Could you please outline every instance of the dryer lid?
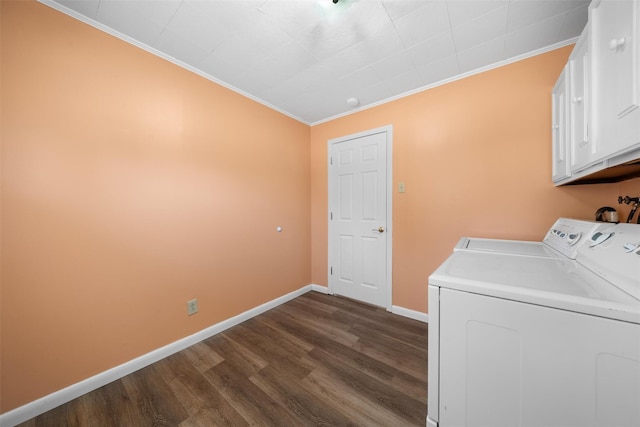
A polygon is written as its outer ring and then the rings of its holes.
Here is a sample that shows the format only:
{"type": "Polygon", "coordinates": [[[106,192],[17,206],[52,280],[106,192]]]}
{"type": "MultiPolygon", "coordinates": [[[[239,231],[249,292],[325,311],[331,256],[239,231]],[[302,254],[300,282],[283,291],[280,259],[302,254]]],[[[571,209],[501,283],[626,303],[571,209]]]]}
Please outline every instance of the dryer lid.
{"type": "Polygon", "coordinates": [[[459,251],[452,254],[429,278],[430,285],[453,289],[577,312],[604,317],[640,323],[640,299],[635,298],[573,260],[519,256],[486,252],[459,251]]]}
{"type": "Polygon", "coordinates": [[[460,250],[483,251],[514,254],[515,255],[561,258],[565,256],[548,246],[541,243],[542,242],[494,239],[478,238],[471,238],[465,237],[460,240],[453,251],[460,250]]]}

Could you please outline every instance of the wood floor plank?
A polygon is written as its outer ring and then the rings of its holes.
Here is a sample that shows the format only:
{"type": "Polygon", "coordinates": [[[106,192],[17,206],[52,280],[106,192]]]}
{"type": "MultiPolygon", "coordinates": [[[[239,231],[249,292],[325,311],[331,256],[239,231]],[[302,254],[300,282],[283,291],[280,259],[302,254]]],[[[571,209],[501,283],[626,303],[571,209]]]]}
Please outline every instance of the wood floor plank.
{"type": "MultiPolygon", "coordinates": [[[[129,425],[140,425],[145,423],[145,414],[137,407],[136,402],[132,401],[129,394],[124,386],[122,381],[119,380],[114,382],[108,387],[103,387],[98,390],[104,403],[104,412],[101,414],[93,414],[97,420],[106,421],[106,425],[124,424],[129,425]]],[[[155,419],[159,421],[155,425],[171,425],[171,419],[167,416],[160,416],[155,419]]]]}
{"type": "Polygon", "coordinates": [[[303,425],[424,426],[427,412],[427,325],[389,313],[384,309],[339,297],[309,292],[249,320],[26,422],[20,427],[61,426],[67,427],[156,426],[202,427],[220,426],[298,426],[303,425]]]}
{"type": "Polygon", "coordinates": [[[107,426],[111,419],[110,414],[107,413],[102,391],[103,387],[91,393],[84,395],[79,398],[58,407],[50,411],[35,419],[34,425],[38,427],[57,425],[58,420],[64,420],[64,426],[69,427],[83,426],[86,425],[107,426]]]}
{"type": "Polygon", "coordinates": [[[298,358],[302,357],[314,347],[300,339],[293,339],[290,335],[285,333],[280,329],[272,327],[256,319],[252,319],[239,325],[238,331],[241,335],[250,333],[265,344],[259,345],[269,353],[272,360],[275,357],[298,358]]]}
{"type": "Polygon", "coordinates": [[[388,384],[392,387],[410,396],[424,404],[426,408],[427,400],[427,378],[425,377],[418,378],[401,372],[395,375],[388,384]]]}
{"type": "Polygon", "coordinates": [[[417,399],[426,403],[426,365],[419,371],[417,376],[409,374],[399,369],[399,367],[397,363],[388,364],[381,361],[357,350],[357,345],[354,347],[347,347],[335,342],[327,341],[320,341],[318,347],[328,352],[335,358],[357,370],[374,378],[394,388],[399,391],[412,391],[411,395],[417,399]]]}
{"type": "Polygon", "coordinates": [[[274,312],[270,315],[275,319],[280,319],[282,329],[286,328],[293,333],[305,336],[316,346],[324,349],[330,352],[337,357],[356,368],[373,376],[383,381],[388,381],[391,385],[391,379],[399,374],[404,373],[398,368],[403,367],[405,371],[409,371],[409,375],[417,375],[419,377],[426,377],[426,359],[423,365],[416,369],[412,369],[404,367],[407,358],[402,354],[395,354],[399,357],[400,362],[385,363],[390,361],[389,357],[381,350],[377,352],[370,350],[368,345],[362,345],[358,342],[352,343],[347,340],[348,345],[344,345],[341,339],[337,341],[314,329],[306,329],[307,324],[297,322],[296,319],[288,319],[279,313],[274,312]],[[365,352],[373,353],[373,357],[365,352]]]}
{"type": "Polygon", "coordinates": [[[259,316],[252,319],[258,323],[262,324],[270,328],[277,333],[293,346],[306,354],[306,353],[314,348],[314,345],[310,343],[306,340],[290,333],[282,327],[282,325],[272,319],[265,316],[259,316]]]}
{"type": "Polygon", "coordinates": [[[374,341],[367,339],[362,339],[353,345],[353,348],[359,352],[388,365],[392,364],[395,368],[412,376],[419,377],[426,374],[426,358],[417,357],[409,352],[406,347],[401,346],[398,342],[393,345],[382,345],[379,340],[374,341]]]}
{"type": "Polygon", "coordinates": [[[242,371],[254,373],[268,365],[268,362],[260,357],[245,345],[235,341],[224,332],[204,341],[207,346],[224,358],[224,360],[235,365],[238,369],[242,371]]]}
{"type": "Polygon", "coordinates": [[[158,367],[167,362],[166,359],[153,365],[148,366],[121,379],[122,382],[130,397],[130,400],[135,403],[139,411],[143,416],[146,422],[141,425],[173,426],[178,424],[189,416],[184,408],[171,391],[167,383],[157,374],[158,367]]]}
{"type": "Polygon", "coordinates": [[[318,338],[327,338],[347,346],[350,346],[358,340],[358,336],[336,327],[329,324],[325,324],[323,319],[319,319],[312,316],[303,310],[295,308],[283,306],[264,314],[268,317],[278,321],[283,326],[290,329],[293,328],[299,336],[311,340],[318,338]]]}
{"type": "Polygon", "coordinates": [[[269,367],[267,367],[255,375],[250,378],[250,380],[268,394],[278,401],[280,405],[288,411],[297,421],[297,425],[347,426],[354,424],[350,419],[326,401],[321,400],[306,389],[300,386],[300,381],[282,376],[281,373],[269,367]]]}
{"type": "MultiPolygon", "coordinates": [[[[248,341],[256,353],[260,354],[267,362],[267,366],[273,369],[289,376],[301,379],[309,374],[309,370],[304,366],[299,363],[300,358],[287,354],[284,350],[273,343],[268,341],[263,337],[258,336],[245,330],[243,336],[243,341],[248,341]]],[[[242,333],[242,329],[237,329],[233,333],[242,333]]]]}
{"type": "Polygon", "coordinates": [[[224,361],[224,358],[217,353],[203,342],[199,342],[190,347],[186,348],[183,352],[189,359],[193,365],[199,372],[203,372],[224,361]]]}
{"type": "Polygon", "coordinates": [[[310,309],[322,311],[328,314],[333,314],[340,310],[339,308],[331,304],[327,304],[326,300],[319,300],[312,298],[308,298],[306,293],[298,298],[294,299],[289,302],[291,304],[297,304],[298,302],[305,307],[310,309]]]}
{"type": "MultiPolygon", "coordinates": [[[[278,341],[278,335],[268,333],[266,329],[262,328],[258,322],[253,323],[249,323],[248,326],[240,325],[227,332],[227,336],[237,341],[241,341],[251,348],[257,355],[269,365],[283,363],[289,365],[289,370],[298,370],[297,363],[298,359],[307,353],[306,351],[301,353],[296,349],[289,346],[285,347],[283,342],[278,341]]],[[[303,370],[297,374],[301,376],[308,374],[307,370],[303,370]]]]}
{"type": "Polygon", "coordinates": [[[241,417],[233,421],[225,416],[221,416],[221,412],[218,408],[206,407],[201,407],[194,414],[178,425],[180,427],[242,427],[249,426],[249,423],[241,417]]]}
{"type": "Polygon", "coordinates": [[[364,374],[337,359],[327,352],[318,348],[309,353],[308,357],[314,358],[330,369],[335,372],[337,378],[362,396],[366,397],[371,401],[399,415],[407,422],[417,425],[421,423],[426,423],[426,418],[424,415],[424,404],[412,397],[391,388],[373,377],[364,374]]]}
{"type": "Polygon", "coordinates": [[[334,321],[327,317],[323,317],[310,313],[310,311],[290,305],[283,305],[273,310],[274,314],[279,313],[285,314],[295,319],[299,323],[306,327],[347,345],[357,341],[358,336],[348,332],[344,329],[347,329],[344,324],[334,321]]]}
{"type": "Polygon", "coordinates": [[[215,425],[237,426],[248,425],[246,421],[217,389],[209,383],[195,367],[189,363],[187,356],[182,353],[177,353],[154,365],[156,375],[164,379],[168,384],[174,396],[174,399],[184,407],[187,413],[185,420],[192,419],[188,424],[198,423],[206,421],[215,425]]]}
{"type": "Polygon", "coordinates": [[[382,309],[368,304],[356,302],[350,299],[322,294],[317,292],[310,292],[299,297],[302,299],[309,299],[330,305],[346,312],[359,313],[366,317],[366,313],[374,313],[382,309]]]}
{"type": "MultiPolygon", "coordinates": [[[[368,306],[363,304],[359,304],[350,310],[338,310],[332,314],[332,319],[335,323],[349,325],[348,332],[360,336],[359,331],[367,331],[368,334],[374,334],[377,336],[383,336],[387,339],[394,341],[399,341],[406,345],[413,346],[419,349],[426,349],[426,343],[427,329],[426,324],[410,319],[399,316],[391,316],[382,308],[368,306]]],[[[333,303],[339,306],[343,306],[351,301],[341,298],[335,298],[324,301],[333,303]]],[[[301,297],[293,302],[301,304],[305,301],[301,297]]],[[[309,295],[314,293],[310,293],[305,295],[309,295]]]]}
{"type": "MultiPolygon", "coordinates": [[[[384,320],[385,316],[381,319],[377,317],[364,318],[342,311],[333,314],[335,319],[346,324],[350,325],[349,333],[350,332],[360,336],[363,332],[370,335],[374,334],[387,340],[401,342],[405,344],[413,346],[419,349],[424,349],[426,344],[426,334],[427,330],[426,325],[422,324],[420,328],[416,328],[412,323],[406,323],[401,324],[408,329],[392,324],[384,320]],[[413,330],[408,330],[409,327],[414,327],[413,330]]],[[[420,323],[412,320],[411,322],[420,323]]]]}
{"type": "Polygon", "coordinates": [[[331,405],[349,417],[356,425],[371,426],[401,426],[406,424],[406,420],[394,413],[362,396],[337,378],[335,372],[320,366],[304,379],[303,384],[310,392],[331,403],[331,405]]]}
{"type": "Polygon", "coordinates": [[[243,417],[250,425],[273,426],[294,426],[298,423],[291,415],[268,394],[251,382],[244,373],[240,372],[231,364],[224,362],[203,373],[207,379],[243,417]]]}

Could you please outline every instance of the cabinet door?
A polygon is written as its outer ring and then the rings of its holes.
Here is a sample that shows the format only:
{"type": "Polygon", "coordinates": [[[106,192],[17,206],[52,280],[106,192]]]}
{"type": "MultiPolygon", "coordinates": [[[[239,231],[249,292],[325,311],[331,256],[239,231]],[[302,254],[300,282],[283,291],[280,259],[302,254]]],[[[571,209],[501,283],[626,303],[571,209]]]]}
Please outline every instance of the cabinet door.
{"type": "Polygon", "coordinates": [[[592,107],[593,121],[593,136],[595,140],[595,150],[594,157],[598,159],[618,154],[640,142],[639,76],[638,25],[639,15],[638,0],[603,0],[593,2],[590,9],[593,90],[592,107]]]}
{"type": "Polygon", "coordinates": [[[589,57],[588,41],[589,33],[587,28],[578,41],[572,53],[568,63],[568,76],[567,76],[569,91],[568,97],[569,113],[569,156],[571,172],[578,172],[590,163],[592,148],[590,144],[588,128],[589,122],[589,89],[590,78],[589,73],[589,57]]]}
{"type": "Polygon", "coordinates": [[[569,169],[569,163],[567,157],[567,103],[566,66],[557,81],[552,93],[552,180],[556,182],[570,176],[569,169]]]}

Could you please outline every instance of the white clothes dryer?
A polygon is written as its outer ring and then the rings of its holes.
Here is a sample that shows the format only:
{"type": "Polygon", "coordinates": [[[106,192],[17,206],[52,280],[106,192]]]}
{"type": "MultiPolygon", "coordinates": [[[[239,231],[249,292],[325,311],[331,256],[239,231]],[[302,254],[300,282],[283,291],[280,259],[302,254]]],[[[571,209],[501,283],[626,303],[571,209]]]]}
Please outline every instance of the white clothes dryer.
{"type": "Polygon", "coordinates": [[[455,251],[429,278],[429,323],[428,426],[640,426],[640,270],[640,224],[618,224],[592,232],[579,248],[576,259],[522,256],[495,252],[455,251]]]}
{"type": "Polygon", "coordinates": [[[510,240],[468,237],[460,238],[453,251],[467,250],[472,251],[506,253],[517,255],[556,258],[567,258],[575,259],[578,249],[595,230],[611,227],[610,223],[595,222],[568,218],[559,218],[550,228],[541,242],[535,241],[510,240]]]}

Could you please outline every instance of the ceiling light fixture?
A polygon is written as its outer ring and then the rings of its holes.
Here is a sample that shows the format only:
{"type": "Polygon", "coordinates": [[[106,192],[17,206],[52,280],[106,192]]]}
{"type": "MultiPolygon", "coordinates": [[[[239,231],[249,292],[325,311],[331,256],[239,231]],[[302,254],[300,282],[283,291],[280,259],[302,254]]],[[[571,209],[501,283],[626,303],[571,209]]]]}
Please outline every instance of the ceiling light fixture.
{"type": "Polygon", "coordinates": [[[316,5],[329,17],[342,15],[345,12],[353,5],[354,1],[352,0],[315,0],[316,5]]]}
{"type": "Polygon", "coordinates": [[[351,107],[355,107],[359,105],[359,101],[357,98],[353,97],[346,100],[348,106],[349,105],[351,107]]]}

